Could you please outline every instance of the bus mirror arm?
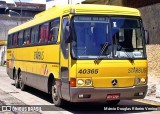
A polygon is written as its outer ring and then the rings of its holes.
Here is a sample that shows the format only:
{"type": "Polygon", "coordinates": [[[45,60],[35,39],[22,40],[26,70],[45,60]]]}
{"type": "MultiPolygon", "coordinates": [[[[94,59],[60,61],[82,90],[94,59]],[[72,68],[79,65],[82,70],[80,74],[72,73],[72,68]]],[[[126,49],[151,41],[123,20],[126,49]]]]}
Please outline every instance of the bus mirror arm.
{"type": "Polygon", "coordinates": [[[149,44],[149,34],[148,30],[144,30],[145,42],[147,44],[149,44]]]}

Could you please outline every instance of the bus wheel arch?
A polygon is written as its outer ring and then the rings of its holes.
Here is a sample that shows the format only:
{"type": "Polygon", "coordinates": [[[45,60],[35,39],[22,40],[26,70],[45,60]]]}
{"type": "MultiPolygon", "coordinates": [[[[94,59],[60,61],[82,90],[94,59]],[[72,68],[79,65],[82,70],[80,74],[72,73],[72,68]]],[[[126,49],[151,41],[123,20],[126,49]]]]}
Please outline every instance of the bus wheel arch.
{"type": "Polygon", "coordinates": [[[16,68],[14,66],[13,71],[13,78],[15,81],[15,87],[18,88],[19,88],[19,79],[16,68]]]}
{"type": "Polygon", "coordinates": [[[20,89],[23,91],[25,91],[27,87],[27,85],[25,85],[25,83],[23,79],[22,78],[23,76],[21,72],[21,69],[19,67],[18,71],[19,83],[20,89]]]}
{"type": "Polygon", "coordinates": [[[57,82],[53,80],[52,85],[52,98],[53,102],[55,105],[56,106],[62,106],[66,104],[66,102],[63,98],[62,100],[59,90],[59,85],[57,85],[57,82]]]}
{"type": "Polygon", "coordinates": [[[52,73],[49,75],[48,82],[48,93],[51,94],[52,92],[52,84],[55,79],[53,74],[52,73]]]}
{"type": "Polygon", "coordinates": [[[49,92],[52,96],[53,104],[54,102],[55,106],[61,106],[66,102],[60,97],[60,93],[58,93],[58,91],[55,78],[54,76],[55,75],[51,73],[49,76],[48,81],[48,94],[49,92]]]}
{"type": "Polygon", "coordinates": [[[19,77],[19,73],[20,75],[21,69],[19,67],[17,73],[18,75],[18,79],[19,77]]]}
{"type": "Polygon", "coordinates": [[[13,69],[13,72],[12,76],[13,74],[13,79],[15,79],[15,75],[16,71],[15,66],[13,69]]]}

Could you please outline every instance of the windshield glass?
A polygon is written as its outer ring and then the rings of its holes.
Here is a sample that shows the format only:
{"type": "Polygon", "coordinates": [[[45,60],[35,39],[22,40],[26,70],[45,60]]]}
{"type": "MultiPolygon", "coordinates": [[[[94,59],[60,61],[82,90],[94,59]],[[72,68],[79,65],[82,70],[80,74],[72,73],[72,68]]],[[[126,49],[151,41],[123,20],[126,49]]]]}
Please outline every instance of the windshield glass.
{"type": "Polygon", "coordinates": [[[123,59],[138,58],[143,58],[145,57],[143,40],[142,27],[140,23],[140,20],[136,18],[126,18],[112,17],[110,18],[106,16],[74,16],[73,21],[73,29],[74,33],[73,38],[71,45],[71,49],[72,55],[74,58],[81,59],[87,59],[85,58],[91,59],[102,58],[106,59],[111,58],[123,59]]]}
{"type": "MultiPolygon", "coordinates": [[[[111,40],[109,40],[109,19],[108,17],[88,16],[75,16],[74,19],[74,23],[75,37],[73,38],[72,47],[73,56],[77,58],[96,58],[99,56],[100,52],[103,47],[103,46],[106,42],[110,42],[111,45],[111,40]]],[[[111,55],[105,51],[107,53],[105,53],[100,56],[105,57],[111,57],[111,55]]]]}
{"type": "Polygon", "coordinates": [[[121,18],[113,17],[112,19],[111,17],[112,34],[113,45],[114,51],[114,57],[121,58],[144,58],[144,52],[142,28],[139,19],[129,18],[121,18]]]}

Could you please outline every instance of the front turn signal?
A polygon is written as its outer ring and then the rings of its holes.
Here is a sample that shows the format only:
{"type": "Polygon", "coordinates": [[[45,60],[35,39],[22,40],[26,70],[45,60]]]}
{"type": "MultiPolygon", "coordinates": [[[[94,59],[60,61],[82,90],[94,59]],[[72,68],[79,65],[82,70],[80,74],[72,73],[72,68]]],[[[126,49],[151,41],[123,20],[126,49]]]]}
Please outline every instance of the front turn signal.
{"type": "Polygon", "coordinates": [[[75,78],[71,78],[70,81],[70,87],[76,87],[76,79],[75,78]]]}

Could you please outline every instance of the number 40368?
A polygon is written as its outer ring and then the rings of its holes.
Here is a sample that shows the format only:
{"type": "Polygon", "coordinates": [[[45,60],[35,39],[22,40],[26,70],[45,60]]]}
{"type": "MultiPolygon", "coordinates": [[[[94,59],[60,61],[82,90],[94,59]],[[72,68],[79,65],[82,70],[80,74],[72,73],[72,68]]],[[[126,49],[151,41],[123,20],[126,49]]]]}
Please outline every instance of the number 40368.
{"type": "Polygon", "coordinates": [[[77,72],[80,74],[98,74],[99,70],[97,69],[81,69],[77,72]]]}

